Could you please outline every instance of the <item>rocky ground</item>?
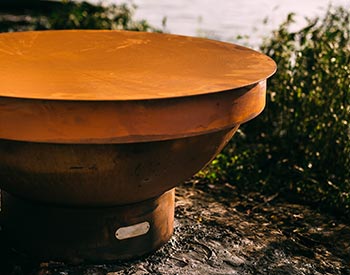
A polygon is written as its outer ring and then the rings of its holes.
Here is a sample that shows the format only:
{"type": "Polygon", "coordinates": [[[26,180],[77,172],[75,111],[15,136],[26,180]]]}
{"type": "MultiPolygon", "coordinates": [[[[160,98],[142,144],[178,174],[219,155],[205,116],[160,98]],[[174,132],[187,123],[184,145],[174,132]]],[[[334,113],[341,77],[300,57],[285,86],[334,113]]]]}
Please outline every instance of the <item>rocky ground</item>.
{"type": "Polygon", "coordinates": [[[24,262],[21,257],[2,245],[0,247],[0,274],[8,274],[19,275],[27,274],[38,275],[108,275],[135,274],[139,275],[154,274],[202,274],[243,274],[291,274],[295,275],[308,274],[318,275],[335,274],[343,275],[350,274],[350,223],[304,205],[294,204],[287,202],[277,194],[270,197],[265,197],[257,193],[243,194],[236,191],[235,187],[229,184],[224,184],[218,187],[210,185],[187,183],[177,189],[176,223],[174,236],[165,246],[150,256],[131,262],[119,262],[97,265],[68,266],[63,263],[32,263],[24,262]]]}

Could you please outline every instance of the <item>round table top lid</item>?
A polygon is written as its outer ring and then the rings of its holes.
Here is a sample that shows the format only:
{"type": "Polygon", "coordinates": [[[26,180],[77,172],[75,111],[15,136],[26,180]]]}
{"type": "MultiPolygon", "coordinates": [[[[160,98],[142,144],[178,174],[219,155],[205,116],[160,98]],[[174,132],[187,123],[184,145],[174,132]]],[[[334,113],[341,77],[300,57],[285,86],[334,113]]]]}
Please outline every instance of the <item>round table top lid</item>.
{"type": "Polygon", "coordinates": [[[19,98],[58,100],[140,100],[170,98],[212,93],[240,88],[259,82],[270,76],[275,72],[276,66],[273,60],[262,54],[247,48],[232,44],[207,39],[156,33],[118,31],[84,30],[70,30],[68,31],[51,31],[6,33],[0,34],[0,96],[19,98]]]}

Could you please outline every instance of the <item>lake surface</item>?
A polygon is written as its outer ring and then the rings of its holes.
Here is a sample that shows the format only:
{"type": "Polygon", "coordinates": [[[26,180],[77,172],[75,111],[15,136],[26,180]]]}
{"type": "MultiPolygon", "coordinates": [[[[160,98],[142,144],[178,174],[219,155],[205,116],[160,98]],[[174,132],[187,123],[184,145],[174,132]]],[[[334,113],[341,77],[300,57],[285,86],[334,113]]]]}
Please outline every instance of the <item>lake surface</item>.
{"type": "MultiPolygon", "coordinates": [[[[166,31],[171,33],[195,36],[204,36],[220,40],[229,41],[237,41],[237,35],[248,36],[250,45],[255,46],[259,45],[264,37],[268,36],[272,30],[277,28],[279,24],[285,20],[288,14],[292,12],[296,13],[296,22],[294,28],[299,28],[306,24],[305,17],[313,17],[324,14],[330,4],[334,6],[341,5],[350,8],[350,0],[253,0],[165,0],[135,0],[127,2],[136,4],[138,7],[135,14],[135,19],[145,19],[154,26],[162,28],[162,24],[163,18],[166,18],[166,31]]],[[[124,1],[108,0],[103,3],[120,3],[124,1]]],[[[98,0],[94,0],[90,2],[99,2],[98,0]]]]}
{"type": "Polygon", "coordinates": [[[350,0],[253,0],[184,0],[135,0],[133,1],[138,7],[136,14],[136,18],[143,18],[148,20],[152,24],[161,28],[163,18],[166,17],[166,30],[173,33],[195,36],[196,35],[205,36],[227,41],[235,41],[238,34],[244,36],[248,35],[250,43],[257,44],[261,41],[262,37],[269,35],[273,29],[274,29],[287,18],[288,13],[293,12],[297,14],[295,28],[299,28],[306,24],[305,17],[313,17],[324,14],[330,4],[350,7],[350,0]]]}

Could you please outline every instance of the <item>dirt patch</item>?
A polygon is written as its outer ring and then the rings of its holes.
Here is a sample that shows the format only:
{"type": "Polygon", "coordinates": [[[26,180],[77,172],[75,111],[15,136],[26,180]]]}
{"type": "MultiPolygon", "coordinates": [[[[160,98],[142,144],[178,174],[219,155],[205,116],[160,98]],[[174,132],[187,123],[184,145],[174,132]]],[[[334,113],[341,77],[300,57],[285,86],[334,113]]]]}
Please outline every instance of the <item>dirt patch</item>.
{"type": "Polygon", "coordinates": [[[350,225],[328,214],[323,213],[304,205],[288,203],[277,195],[265,197],[258,193],[242,194],[236,191],[235,187],[228,184],[217,186],[187,183],[177,189],[177,198],[175,232],[171,240],[164,246],[153,254],[136,261],[120,262],[98,265],[89,264],[76,266],[69,266],[62,263],[30,263],[10,249],[0,245],[0,274],[66,275],[70,274],[79,275],[95,275],[106,274],[110,275],[133,274],[139,275],[154,274],[221,274],[225,275],[232,274],[313,274],[317,275],[334,274],[345,275],[350,273],[350,225]]]}

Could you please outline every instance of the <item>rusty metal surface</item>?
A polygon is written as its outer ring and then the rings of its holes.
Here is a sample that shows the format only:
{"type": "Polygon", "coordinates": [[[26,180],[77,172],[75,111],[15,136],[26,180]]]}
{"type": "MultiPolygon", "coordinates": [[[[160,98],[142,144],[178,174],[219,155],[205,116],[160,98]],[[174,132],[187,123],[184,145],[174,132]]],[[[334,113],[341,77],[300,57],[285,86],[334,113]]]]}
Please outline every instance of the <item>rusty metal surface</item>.
{"type": "Polygon", "coordinates": [[[236,90],[200,96],[171,99],[140,101],[58,101],[0,98],[0,138],[4,139],[26,141],[54,143],[97,143],[101,144],[112,143],[127,143],[151,141],[166,140],[205,134],[233,127],[257,116],[265,106],[266,80],[261,83],[236,90]]]}
{"type": "Polygon", "coordinates": [[[56,204],[97,206],[126,204],[157,196],[194,174],[212,159],[223,147],[241,124],[259,114],[265,106],[266,78],[275,71],[275,63],[264,55],[243,47],[211,40],[160,34],[139,33],[112,31],[49,31],[0,34],[0,73],[0,121],[0,187],[7,191],[20,197],[56,204]],[[28,74],[20,73],[25,69],[28,74]],[[182,82],[186,76],[186,85],[182,82]]]}
{"type": "Polygon", "coordinates": [[[275,63],[265,55],[237,45],[204,39],[164,34],[127,32],[119,31],[47,31],[0,34],[0,139],[54,143],[127,143],[166,140],[205,134],[233,127],[255,117],[261,112],[265,104],[266,80],[276,69],[275,63]]]}
{"type": "Polygon", "coordinates": [[[125,144],[90,145],[86,144],[49,144],[0,140],[0,186],[5,190],[20,197],[52,204],[86,206],[103,206],[127,204],[140,201],[157,196],[172,188],[193,175],[217,155],[237,130],[238,124],[235,128],[204,135],[166,141],[125,144]]]}
{"type": "Polygon", "coordinates": [[[156,249],[170,238],[173,225],[174,191],[166,192],[194,174],[213,159],[227,143],[241,124],[257,116],[265,107],[266,80],[276,69],[275,63],[265,55],[240,46],[204,39],[163,34],[139,33],[116,31],[47,31],[0,34],[0,187],[11,195],[5,194],[2,218],[5,230],[15,242],[14,246],[42,259],[77,260],[88,259],[96,261],[138,256],[156,249]]]}
{"type": "Polygon", "coordinates": [[[5,234],[12,247],[16,247],[18,253],[26,254],[29,259],[40,260],[57,260],[69,262],[94,261],[105,261],[132,258],[154,251],[170,239],[173,231],[175,190],[172,189],[159,197],[138,203],[124,206],[103,208],[65,208],[39,204],[23,201],[4,192],[2,210],[0,216],[0,223],[2,227],[2,234],[5,234]],[[119,240],[115,237],[116,231],[121,227],[139,224],[147,221],[150,227],[147,233],[131,238],[119,240]]]}
{"type": "Polygon", "coordinates": [[[64,31],[43,31],[0,34],[0,96],[4,96],[24,98],[70,100],[142,100],[168,98],[198,95],[239,88],[263,81],[275,71],[275,64],[269,57],[247,48],[232,44],[200,38],[154,33],[99,30],[68,30],[64,31]]]}

